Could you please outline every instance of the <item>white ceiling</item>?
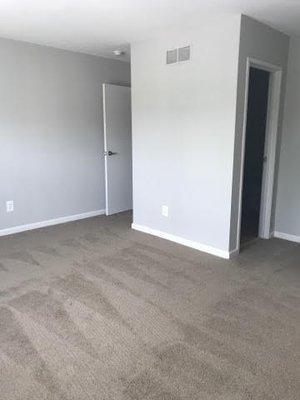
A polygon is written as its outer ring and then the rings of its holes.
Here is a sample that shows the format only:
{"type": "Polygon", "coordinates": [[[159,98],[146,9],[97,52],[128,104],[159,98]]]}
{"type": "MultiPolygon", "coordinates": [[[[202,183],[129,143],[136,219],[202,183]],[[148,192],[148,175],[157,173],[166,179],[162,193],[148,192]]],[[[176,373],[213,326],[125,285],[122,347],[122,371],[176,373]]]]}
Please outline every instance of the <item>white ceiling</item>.
{"type": "Polygon", "coordinates": [[[186,16],[192,15],[196,12],[215,12],[244,13],[279,29],[289,34],[300,35],[300,0],[0,0],[0,36],[20,40],[71,50],[109,57],[113,57],[112,50],[119,48],[126,50],[127,55],[120,57],[129,60],[129,43],[154,36],[156,31],[162,28],[176,23],[186,16]]]}

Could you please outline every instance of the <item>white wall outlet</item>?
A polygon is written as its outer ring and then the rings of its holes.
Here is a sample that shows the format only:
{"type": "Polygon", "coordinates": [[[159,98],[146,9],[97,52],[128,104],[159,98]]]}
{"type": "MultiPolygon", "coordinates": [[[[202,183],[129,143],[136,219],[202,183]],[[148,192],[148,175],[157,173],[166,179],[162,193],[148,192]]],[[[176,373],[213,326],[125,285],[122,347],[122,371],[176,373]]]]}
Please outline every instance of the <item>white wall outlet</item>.
{"type": "Polygon", "coordinates": [[[14,210],[14,204],[13,200],[9,200],[11,201],[6,201],[6,211],[9,212],[13,212],[14,210]]]}
{"type": "Polygon", "coordinates": [[[163,204],[161,211],[162,215],[166,217],[168,217],[169,213],[168,206],[164,205],[163,204]]]}

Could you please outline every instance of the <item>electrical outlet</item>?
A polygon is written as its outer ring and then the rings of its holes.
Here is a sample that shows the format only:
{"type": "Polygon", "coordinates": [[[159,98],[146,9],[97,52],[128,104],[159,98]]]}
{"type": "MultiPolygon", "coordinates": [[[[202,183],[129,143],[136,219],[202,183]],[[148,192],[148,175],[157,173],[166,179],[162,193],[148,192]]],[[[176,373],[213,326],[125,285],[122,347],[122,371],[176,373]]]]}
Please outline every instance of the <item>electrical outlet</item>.
{"type": "Polygon", "coordinates": [[[164,205],[163,204],[161,211],[161,212],[163,216],[168,217],[169,212],[168,211],[168,206],[164,205]]]}
{"type": "Polygon", "coordinates": [[[9,214],[9,212],[13,212],[14,210],[14,204],[13,200],[9,200],[11,201],[6,201],[6,210],[9,214]]]}

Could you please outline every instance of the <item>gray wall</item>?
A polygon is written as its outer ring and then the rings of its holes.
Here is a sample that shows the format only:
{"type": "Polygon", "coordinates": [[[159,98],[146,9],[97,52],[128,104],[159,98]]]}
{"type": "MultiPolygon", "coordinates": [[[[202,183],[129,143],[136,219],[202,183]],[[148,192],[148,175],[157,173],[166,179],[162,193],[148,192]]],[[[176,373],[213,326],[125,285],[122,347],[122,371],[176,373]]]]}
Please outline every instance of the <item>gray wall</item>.
{"type": "Polygon", "coordinates": [[[0,96],[1,100],[0,113],[0,229],[101,209],[105,207],[103,147],[102,98],[102,82],[128,84],[130,80],[130,67],[127,63],[8,40],[0,39],[0,96]],[[5,204],[6,200],[14,200],[16,210],[12,213],[6,213],[5,204]]]}
{"type": "Polygon", "coordinates": [[[288,68],[286,98],[284,117],[283,130],[279,170],[277,200],[275,226],[275,231],[296,236],[300,239],[300,37],[291,39],[288,68]]]}
{"type": "Polygon", "coordinates": [[[132,59],[133,165],[133,183],[134,223],[219,249],[227,251],[229,242],[230,212],[236,101],[240,16],[219,15],[213,18],[197,18],[188,26],[184,25],[161,33],[159,37],[145,42],[133,44],[131,53],[132,59]],[[167,49],[183,46],[190,43],[192,47],[192,62],[169,66],[165,66],[165,53],[167,49]],[[160,210],[162,205],[169,205],[169,218],[163,217],[160,210]]]}
{"type": "MultiPolygon", "coordinates": [[[[280,141],[282,125],[284,100],[285,96],[285,84],[289,44],[289,38],[282,33],[252,19],[246,16],[242,16],[241,23],[239,62],[237,98],[236,119],[236,132],[233,175],[232,194],[231,230],[230,237],[230,250],[236,249],[237,245],[237,234],[239,194],[239,188],[241,163],[242,136],[245,95],[246,65],[247,57],[251,57],[274,64],[283,68],[283,75],[279,121],[278,158],[279,158],[280,141]]],[[[274,199],[276,199],[277,182],[275,182],[274,194],[274,199]]],[[[278,166],[277,162],[275,176],[277,176],[278,166]]]]}

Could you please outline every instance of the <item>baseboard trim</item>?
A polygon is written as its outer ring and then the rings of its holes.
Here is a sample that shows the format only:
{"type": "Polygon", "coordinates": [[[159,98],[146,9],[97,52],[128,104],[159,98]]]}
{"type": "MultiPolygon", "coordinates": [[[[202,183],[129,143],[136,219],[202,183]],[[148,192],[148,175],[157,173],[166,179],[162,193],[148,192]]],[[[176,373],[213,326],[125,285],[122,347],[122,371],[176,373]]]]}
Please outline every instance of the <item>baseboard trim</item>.
{"type": "Polygon", "coordinates": [[[220,257],[225,259],[229,259],[230,253],[226,251],[206,245],[193,241],[171,234],[161,231],[150,228],[146,226],[141,225],[132,223],[131,227],[135,230],[148,234],[164,239],[186,246],[200,251],[220,257]]]}
{"type": "Polygon", "coordinates": [[[289,234],[281,232],[275,231],[273,235],[276,238],[282,239],[298,243],[300,243],[300,236],[289,234]]]}
{"type": "Polygon", "coordinates": [[[56,225],[87,218],[93,217],[105,214],[105,210],[97,210],[93,211],[83,213],[67,216],[57,218],[34,223],[26,224],[0,230],[0,236],[4,236],[22,232],[41,228],[49,226],[56,225]]]}

